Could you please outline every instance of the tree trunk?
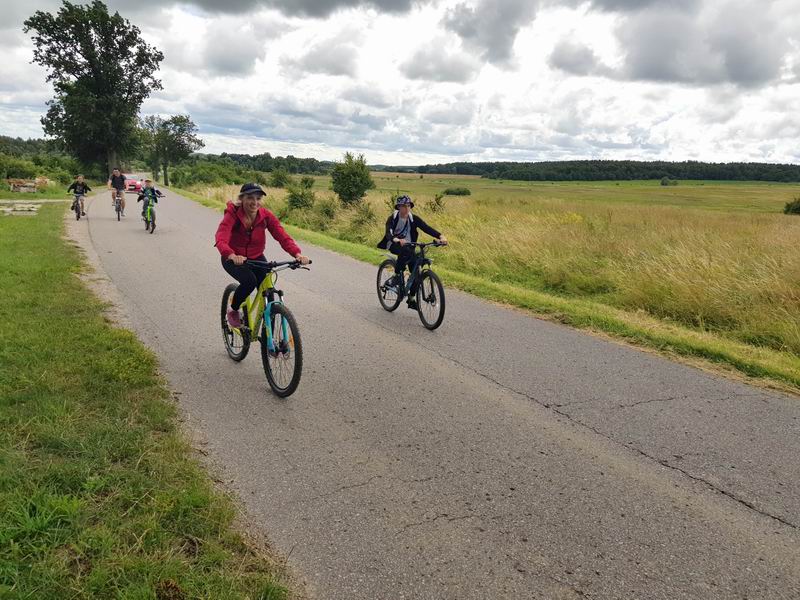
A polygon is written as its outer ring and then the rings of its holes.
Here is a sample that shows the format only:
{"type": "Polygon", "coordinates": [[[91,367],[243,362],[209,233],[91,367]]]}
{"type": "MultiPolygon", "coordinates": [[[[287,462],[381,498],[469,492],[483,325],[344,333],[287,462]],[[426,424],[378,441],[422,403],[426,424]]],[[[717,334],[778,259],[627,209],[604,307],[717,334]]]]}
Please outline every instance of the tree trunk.
{"type": "Polygon", "coordinates": [[[107,162],[108,160],[107,171],[109,177],[110,177],[113,169],[117,167],[117,154],[115,149],[109,148],[107,152],[107,162]]]}
{"type": "Polygon", "coordinates": [[[163,170],[164,178],[163,185],[168,187],[169,186],[168,167],[168,162],[165,161],[163,164],[163,170]]]}

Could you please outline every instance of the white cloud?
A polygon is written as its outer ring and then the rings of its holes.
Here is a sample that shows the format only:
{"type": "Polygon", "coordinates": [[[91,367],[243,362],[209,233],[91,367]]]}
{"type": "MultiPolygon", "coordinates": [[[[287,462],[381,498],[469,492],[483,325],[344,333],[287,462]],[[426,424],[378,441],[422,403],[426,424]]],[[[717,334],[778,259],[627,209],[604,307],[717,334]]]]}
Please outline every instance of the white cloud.
{"type": "MultiPolygon", "coordinates": [[[[165,52],[160,76],[165,86],[144,104],[144,113],[190,113],[200,127],[209,151],[269,152],[335,158],[345,149],[363,151],[372,162],[404,164],[462,159],[526,160],[591,157],[732,160],[798,160],[796,111],[800,98],[800,23],[795,0],[669,1],[597,0],[422,0],[300,0],[236,0],[232,3],[197,0],[177,4],[140,0],[112,0],[110,4],[138,24],[149,41],[165,52]]],[[[55,0],[6,1],[3,31],[0,68],[0,134],[41,136],[39,120],[51,91],[40,68],[30,64],[30,43],[18,24],[35,9],[57,7],[55,0]]]]}

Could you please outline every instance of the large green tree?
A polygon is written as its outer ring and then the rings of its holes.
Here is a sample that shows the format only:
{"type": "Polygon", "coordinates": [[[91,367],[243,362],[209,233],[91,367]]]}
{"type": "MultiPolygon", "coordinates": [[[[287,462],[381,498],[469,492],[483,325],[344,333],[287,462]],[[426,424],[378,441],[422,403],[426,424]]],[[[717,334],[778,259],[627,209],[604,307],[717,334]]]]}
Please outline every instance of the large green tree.
{"type": "Polygon", "coordinates": [[[352,153],[346,152],[342,162],[336,163],[331,173],[333,190],[337,193],[343,204],[350,205],[359,203],[369,189],[375,188],[375,184],[372,178],[364,156],[360,155],[356,158],[352,153]]]}
{"type": "Polygon", "coordinates": [[[188,115],[176,115],[166,118],[155,115],[151,115],[144,118],[141,123],[142,138],[144,146],[142,154],[154,175],[158,175],[159,167],[163,170],[164,185],[169,185],[169,167],[178,163],[186,158],[192,153],[204,147],[204,142],[197,135],[197,127],[188,115]]]}
{"type": "Polygon", "coordinates": [[[140,30],[117,13],[110,14],[106,5],[100,0],[84,5],[74,4],[65,0],[56,14],[39,11],[25,21],[25,33],[31,32],[35,47],[33,61],[48,70],[47,80],[53,83],[55,95],[48,103],[48,110],[42,121],[45,133],[61,141],[67,149],[86,162],[105,163],[109,170],[117,165],[118,158],[132,154],[137,140],[137,115],[142,104],[152,91],[161,89],[161,82],[154,76],[164,55],[142,39],[140,30]]]}

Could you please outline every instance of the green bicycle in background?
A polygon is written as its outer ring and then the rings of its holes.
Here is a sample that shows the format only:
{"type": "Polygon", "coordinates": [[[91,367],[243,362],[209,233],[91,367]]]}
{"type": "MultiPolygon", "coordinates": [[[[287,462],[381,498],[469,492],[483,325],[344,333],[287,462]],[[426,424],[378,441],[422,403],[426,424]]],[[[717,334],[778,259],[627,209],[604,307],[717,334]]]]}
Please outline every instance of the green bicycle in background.
{"type": "Polygon", "coordinates": [[[224,289],[221,305],[221,327],[226,350],[231,359],[238,362],[246,358],[254,335],[260,343],[262,363],[268,383],[275,394],[280,397],[287,397],[296,391],[300,381],[303,363],[302,343],[296,319],[283,302],[284,291],[276,289],[277,272],[286,269],[307,269],[298,261],[270,262],[247,260],[248,264],[265,268],[269,271],[253,297],[248,297],[243,304],[242,328],[232,328],[227,321],[227,311],[230,307],[237,283],[230,284],[224,289]]]}

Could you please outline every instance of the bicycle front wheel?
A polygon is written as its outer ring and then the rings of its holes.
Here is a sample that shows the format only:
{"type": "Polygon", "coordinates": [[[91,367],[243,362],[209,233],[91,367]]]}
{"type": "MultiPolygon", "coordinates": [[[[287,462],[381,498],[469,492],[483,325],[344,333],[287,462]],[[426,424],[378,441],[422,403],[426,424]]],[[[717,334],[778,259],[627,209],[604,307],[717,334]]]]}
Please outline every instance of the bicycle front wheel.
{"type": "Polygon", "coordinates": [[[395,275],[395,270],[396,262],[391,259],[385,259],[379,267],[377,277],[377,292],[380,304],[387,311],[391,312],[397,309],[401,301],[402,297],[398,286],[387,286],[387,282],[395,275]]]}
{"type": "Polygon", "coordinates": [[[443,320],[445,312],[445,298],[443,285],[438,277],[433,271],[426,270],[421,273],[420,281],[417,290],[417,307],[420,320],[427,329],[433,330],[439,327],[443,320]]]}
{"type": "Polygon", "coordinates": [[[274,393],[280,397],[288,397],[296,391],[300,381],[303,363],[302,344],[298,326],[294,317],[286,306],[279,304],[273,304],[269,318],[264,320],[260,337],[262,362],[267,380],[274,393]],[[271,332],[271,340],[267,336],[267,326],[271,332]]]}
{"type": "MultiPolygon", "coordinates": [[[[227,286],[223,293],[221,305],[221,327],[226,350],[230,358],[238,362],[244,359],[248,353],[250,345],[250,338],[246,328],[235,330],[231,328],[227,321],[227,312],[231,305],[233,295],[239,284],[232,283],[227,286]]],[[[246,325],[247,318],[245,313],[243,325],[246,325]]]]}

